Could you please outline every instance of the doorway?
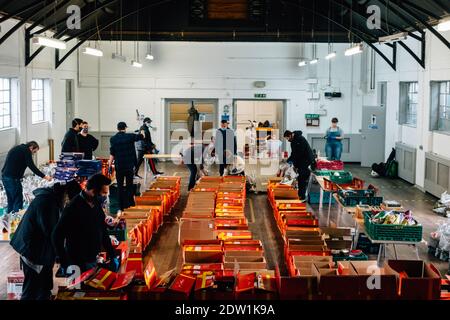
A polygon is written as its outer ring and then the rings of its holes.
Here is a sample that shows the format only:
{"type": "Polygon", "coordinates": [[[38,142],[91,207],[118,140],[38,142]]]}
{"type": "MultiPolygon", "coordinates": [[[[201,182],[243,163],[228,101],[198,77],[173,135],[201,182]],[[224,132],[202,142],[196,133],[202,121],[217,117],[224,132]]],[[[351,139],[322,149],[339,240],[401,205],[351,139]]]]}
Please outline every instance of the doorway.
{"type": "Polygon", "coordinates": [[[256,153],[259,154],[265,152],[264,139],[270,134],[273,139],[278,139],[283,141],[282,136],[285,126],[286,103],[285,100],[235,100],[233,104],[233,120],[234,128],[237,133],[237,144],[238,152],[242,152],[242,154],[246,154],[246,146],[249,142],[246,136],[246,129],[254,123],[257,127],[256,148],[256,153]],[[269,128],[265,128],[264,123],[268,124],[269,128]]]}
{"type": "Polygon", "coordinates": [[[211,99],[165,99],[166,109],[166,128],[169,128],[165,141],[166,153],[170,153],[180,142],[180,138],[184,140],[189,138],[190,132],[188,128],[189,110],[193,104],[199,115],[199,123],[197,124],[196,130],[200,129],[201,135],[205,143],[210,140],[212,135],[214,135],[213,129],[217,127],[217,111],[218,101],[211,99]]]}
{"type": "Polygon", "coordinates": [[[361,134],[362,144],[361,167],[371,167],[373,163],[377,163],[384,162],[385,158],[385,144],[386,122],[386,111],[387,89],[387,82],[378,82],[378,106],[363,106],[362,117],[362,125],[361,134]]]}

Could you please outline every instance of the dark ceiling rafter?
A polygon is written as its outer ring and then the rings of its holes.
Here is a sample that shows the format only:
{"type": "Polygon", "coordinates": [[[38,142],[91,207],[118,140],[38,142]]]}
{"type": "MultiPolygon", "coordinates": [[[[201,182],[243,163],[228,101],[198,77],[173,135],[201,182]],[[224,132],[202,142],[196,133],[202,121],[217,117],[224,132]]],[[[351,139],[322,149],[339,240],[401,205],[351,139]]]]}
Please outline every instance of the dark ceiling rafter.
{"type": "MultiPolygon", "coordinates": [[[[33,35],[42,33],[51,28],[52,26],[50,25],[32,34],[31,35],[31,30],[39,24],[42,20],[38,22],[33,24],[33,26],[27,29],[25,35],[25,66],[32,62],[32,60],[45,48],[41,45],[30,57],[30,47],[29,42],[33,35]]],[[[93,7],[88,9],[88,13],[81,15],[81,22],[82,22],[106,7],[119,0],[110,0],[103,3],[99,7],[95,8],[93,7]]],[[[56,8],[52,11],[54,14],[72,0],[68,0],[63,2],[56,8]]],[[[64,35],[68,28],[60,31],[55,34],[53,38],[59,39],[64,35]]],[[[67,18],[66,17],[61,21],[65,22],[67,18]]]]}
{"type": "MultiPolygon", "coordinates": [[[[413,38],[419,41],[421,45],[421,57],[419,58],[417,54],[416,54],[402,41],[398,41],[398,44],[402,46],[419,64],[422,68],[425,68],[425,46],[426,44],[425,39],[425,35],[418,36],[412,33],[413,32],[408,32],[408,36],[413,36],[413,38]]],[[[393,49],[393,55],[394,55],[393,59],[396,59],[396,56],[397,48],[395,44],[388,43],[384,43],[393,49]]],[[[389,32],[381,28],[382,29],[378,29],[381,30],[384,34],[389,35],[389,32]]],[[[358,16],[363,17],[364,17],[362,14],[354,10],[353,10],[358,16]]],[[[401,29],[397,29],[397,31],[403,32],[407,32],[403,28],[401,29]]],[[[346,9],[350,10],[350,8],[345,5],[344,6],[346,9]]],[[[330,0],[331,2],[336,3],[336,1],[334,0],[330,0]]],[[[385,24],[386,22],[382,20],[381,22],[385,24]]],[[[340,2],[339,5],[343,5],[340,2]]],[[[392,26],[391,23],[390,26],[392,26]]]]}
{"type": "Polygon", "coordinates": [[[31,26],[27,28],[27,31],[31,32],[34,28],[38,26],[39,24],[47,19],[48,19],[58,11],[64,6],[73,0],[65,0],[63,1],[55,7],[56,6],[53,6],[38,19],[35,20],[31,26]]]}
{"type": "MultiPolygon", "coordinates": [[[[40,9],[36,11],[33,11],[25,16],[13,27],[1,38],[0,39],[0,45],[5,42],[8,38],[29,21],[31,19],[35,16],[39,14],[44,8],[49,6],[48,3],[45,7],[40,9]]],[[[39,1],[40,5],[46,4],[46,1],[39,1]]]]}
{"type": "Polygon", "coordinates": [[[17,1],[15,0],[5,0],[0,4],[0,8],[5,8],[14,1],[17,1]]]}
{"type": "Polygon", "coordinates": [[[33,9],[38,6],[43,4],[43,2],[42,0],[38,0],[31,4],[21,8],[15,11],[8,14],[7,14],[1,18],[0,19],[0,23],[1,23],[7,20],[16,16],[19,16],[33,9]]]}
{"type": "Polygon", "coordinates": [[[438,20],[440,19],[440,17],[432,12],[418,5],[407,0],[403,0],[402,3],[419,12],[427,15],[431,18],[438,20]]]}
{"type": "MultiPolygon", "coordinates": [[[[353,8],[344,2],[339,2],[336,0],[328,0],[336,6],[339,6],[354,13],[360,17],[366,19],[368,18],[360,11],[356,9],[360,8],[365,8],[364,6],[359,4],[358,2],[353,5],[353,8]]],[[[407,31],[403,28],[391,22],[387,22],[382,16],[380,20],[383,25],[389,24],[389,26],[394,28],[398,30],[405,31],[407,31]]],[[[383,29],[380,30],[384,31],[383,29]]]]}
{"type": "Polygon", "coordinates": [[[445,13],[448,14],[450,13],[450,5],[447,4],[441,0],[434,0],[434,5],[436,6],[445,13]]]}
{"type": "MultiPolygon", "coordinates": [[[[379,2],[384,5],[385,10],[388,10],[393,13],[402,20],[417,31],[418,32],[422,34],[424,34],[424,31],[416,25],[418,24],[416,23],[405,15],[395,8],[389,5],[386,1],[387,0],[376,0],[379,2]]],[[[391,0],[390,3],[392,3],[391,0]]]]}
{"type": "Polygon", "coordinates": [[[446,38],[441,35],[441,33],[436,30],[427,22],[423,19],[417,14],[408,9],[404,6],[402,6],[396,1],[392,2],[392,0],[391,1],[390,3],[393,3],[410,16],[417,20],[420,23],[427,29],[432,33],[442,42],[450,49],[450,42],[446,40],[446,38]]]}
{"type": "MultiPolygon", "coordinates": [[[[126,18],[127,18],[144,10],[150,8],[166,3],[174,1],[175,0],[159,0],[161,1],[154,2],[141,7],[140,8],[118,18],[109,23],[106,23],[105,27],[99,28],[93,28],[88,31],[92,31],[89,36],[80,41],[60,59],[59,56],[59,49],[56,49],[55,58],[55,68],[57,69],[69,56],[85,42],[92,38],[96,34],[121,21],[126,18]]],[[[70,38],[65,41],[69,41],[70,38]]]]}
{"type": "Polygon", "coordinates": [[[344,25],[336,21],[309,8],[301,6],[297,3],[293,3],[285,0],[281,0],[288,4],[302,8],[302,9],[310,12],[313,14],[330,21],[342,28],[346,30],[368,45],[382,57],[389,65],[395,72],[396,68],[396,46],[394,46],[393,51],[393,56],[392,61],[382,52],[370,42],[372,40],[366,37],[368,36],[373,38],[373,36],[369,35],[358,29],[352,27],[352,31],[344,25]]]}
{"type": "MultiPolygon", "coordinates": [[[[86,14],[82,14],[81,22],[85,21],[87,19],[95,14],[97,14],[102,10],[120,0],[109,0],[102,3],[103,2],[98,2],[98,6],[89,11],[90,12],[86,14]]],[[[67,28],[63,30],[62,30],[55,35],[58,36],[58,37],[64,35],[64,33],[69,29],[67,28]]]]}
{"type": "Polygon", "coordinates": [[[31,47],[29,42],[34,34],[31,34],[32,30],[36,27],[42,22],[49,18],[72,0],[63,1],[55,7],[51,8],[46,12],[42,16],[42,17],[34,21],[34,23],[30,27],[26,28],[25,33],[25,66],[28,66],[33,60],[45,47],[41,46],[35,50],[35,52],[31,55],[31,47]]]}

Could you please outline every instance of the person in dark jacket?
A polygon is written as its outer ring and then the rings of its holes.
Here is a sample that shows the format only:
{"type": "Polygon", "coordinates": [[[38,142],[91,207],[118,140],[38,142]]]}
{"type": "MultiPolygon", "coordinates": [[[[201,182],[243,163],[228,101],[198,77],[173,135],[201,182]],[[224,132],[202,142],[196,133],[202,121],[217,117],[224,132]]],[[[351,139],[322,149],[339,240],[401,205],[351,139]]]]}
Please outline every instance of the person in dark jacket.
{"type": "Polygon", "coordinates": [[[296,131],[292,132],[288,130],[284,132],[284,138],[291,143],[291,154],[287,161],[288,163],[292,163],[298,172],[298,195],[301,200],[305,200],[306,194],[306,190],[311,172],[309,167],[314,165],[314,161],[315,161],[313,152],[308,142],[302,134],[302,131],[296,131]]]}
{"type": "Polygon", "coordinates": [[[81,131],[78,136],[79,147],[79,151],[84,153],[84,159],[88,160],[92,160],[93,158],[93,153],[97,148],[99,144],[99,143],[98,139],[97,139],[88,133],[89,128],[88,130],[89,124],[85,121],[83,121],[81,127],[81,131]]]}
{"type": "Polygon", "coordinates": [[[8,206],[7,213],[20,211],[23,207],[23,192],[21,180],[23,177],[27,167],[36,175],[51,182],[52,178],[42,173],[36,166],[33,161],[32,155],[38,152],[39,146],[35,141],[31,141],[14,147],[8,152],[2,172],[2,179],[7,197],[8,206]]]}
{"type": "MultiPolygon", "coordinates": [[[[135,171],[135,175],[140,178],[139,174],[139,170],[141,166],[144,161],[144,155],[153,153],[155,148],[155,144],[153,143],[150,130],[152,121],[148,116],[143,121],[143,125],[139,128],[140,133],[144,135],[144,139],[136,143],[137,154],[138,162],[135,171]]],[[[154,175],[160,175],[165,173],[159,172],[156,167],[153,159],[148,159],[149,165],[151,170],[154,175]]]]}
{"type": "Polygon", "coordinates": [[[202,141],[198,142],[195,142],[194,138],[191,138],[191,141],[188,147],[180,155],[182,156],[183,162],[186,165],[190,172],[190,175],[188,187],[189,192],[195,185],[197,180],[198,166],[200,166],[200,170],[203,170],[205,148],[203,146],[202,141]]]}
{"type": "Polygon", "coordinates": [[[133,193],[133,181],[135,169],[137,165],[137,160],[135,148],[135,142],[145,139],[144,138],[143,134],[138,134],[126,133],[127,126],[125,122],[119,122],[117,126],[118,133],[110,138],[110,158],[109,165],[111,167],[114,160],[116,175],[119,207],[120,211],[135,205],[133,193]],[[124,186],[124,182],[126,182],[126,187],[124,186]]]}
{"type": "Polygon", "coordinates": [[[56,251],[61,263],[61,267],[64,269],[71,265],[79,267],[82,273],[96,266],[98,254],[104,250],[112,260],[118,261],[109,237],[107,231],[107,226],[105,222],[106,217],[102,207],[109,193],[109,187],[111,180],[105,176],[98,174],[91,177],[87,182],[86,189],[82,191],[70,201],[63,211],[60,219],[53,233],[52,238],[56,251]]]}
{"type": "Polygon", "coordinates": [[[65,135],[63,140],[62,143],[62,148],[61,152],[65,152],[69,153],[74,152],[80,152],[80,148],[79,144],[78,135],[81,129],[81,125],[83,121],[82,119],[76,118],[72,121],[72,128],[69,129],[65,135]]]}
{"type": "Polygon", "coordinates": [[[217,129],[215,140],[215,154],[219,161],[219,170],[220,176],[224,176],[224,170],[226,166],[233,163],[234,158],[237,154],[237,143],[235,134],[233,130],[228,127],[229,123],[227,120],[221,120],[221,128],[217,129]]]}
{"type": "Polygon", "coordinates": [[[24,281],[21,300],[49,300],[51,296],[51,291],[53,287],[53,268],[56,258],[56,254],[51,239],[52,233],[60,217],[60,213],[63,208],[67,198],[70,199],[80,192],[81,188],[75,180],[64,185],[56,184],[49,188],[41,188],[34,191],[35,198],[31,203],[21,221],[10,243],[14,250],[21,255],[20,259],[24,274],[24,281]]]}

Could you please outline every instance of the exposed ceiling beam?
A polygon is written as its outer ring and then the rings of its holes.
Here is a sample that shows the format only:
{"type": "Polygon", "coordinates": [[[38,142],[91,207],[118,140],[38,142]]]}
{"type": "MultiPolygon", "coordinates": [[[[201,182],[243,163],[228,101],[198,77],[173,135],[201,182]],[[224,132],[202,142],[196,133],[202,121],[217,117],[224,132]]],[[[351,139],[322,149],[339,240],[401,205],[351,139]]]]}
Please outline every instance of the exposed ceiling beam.
{"type": "Polygon", "coordinates": [[[1,23],[11,18],[16,16],[20,16],[25,13],[36,7],[46,3],[41,0],[39,0],[32,3],[31,4],[16,10],[0,18],[0,23],[1,23]]]}
{"type": "Polygon", "coordinates": [[[403,0],[401,4],[405,4],[410,7],[421,13],[424,13],[430,17],[434,19],[439,20],[441,17],[426,9],[407,0],[403,0]]]}
{"type": "Polygon", "coordinates": [[[392,12],[410,26],[412,27],[422,34],[423,33],[424,33],[422,29],[418,27],[416,23],[398,10],[390,5],[391,1],[390,0],[389,4],[384,0],[376,0],[379,1],[385,8],[385,10],[389,10],[392,12]]]}
{"type": "MultiPolygon", "coordinates": [[[[87,19],[95,14],[98,14],[99,11],[112,4],[118,1],[119,0],[110,0],[103,3],[99,6],[95,7],[93,10],[86,14],[82,14],[82,17],[81,22],[85,21],[87,19]]],[[[59,37],[65,34],[66,31],[70,29],[66,28],[65,29],[60,31],[55,35],[58,37],[59,37]]]]}
{"type": "MultiPolygon", "coordinates": [[[[93,28],[90,30],[88,32],[91,31],[87,37],[81,40],[65,55],[59,60],[59,49],[56,49],[55,60],[55,68],[58,68],[71,54],[85,42],[91,38],[97,33],[101,32],[126,18],[138,13],[143,10],[153,7],[158,6],[162,4],[174,1],[175,0],[162,0],[153,2],[142,7],[118,18],[109,23],[105,23],[107,24],[101,28],[93,28]]],[[[80,36],[80,34],[65,40],[67,42],[75,38],[80,36]]],[[[85,35],[87,32],[83,32],[85,35]]]]}
{"type": "Polygon", "coordinates": [[[50,17],[58,11],[64,6],[73,0],[65,0],[56,6],[57,7],[54,6],[47,11],[41,18],[35,20],[33,23],[27,30],[31,31],[43,21],[44,21],[50,17]]]}
{"type": "MultiPolygon", "coordinates": [[[[44,8],[42,8],[36,11],[33,11],[25,16],[13,27],[1,38],[0,39],[0,45],[4,42],[13,34],[20,28],[24,25],[33,17],[40,13],[44,8]]],[[[45,4],[45,2],[40,1],[39,0],[40,4],[45,4]]]]}
{"type": "Polygon", "coordinates": [[[395,1],[395,5],[422,24],[427,29],[432,33],[442,42],[450,49],[450,42],[446,40],[446,38],[439,32],[427,22],[423,20],[420,16],[404,6],[402,6],[395,1]]]}
{"type": "Polygon", "coordinates": [[[363,42],[364,42],[380,55],[391,67],[395,72],[396,68],[396,46],[394,43],[393,57],[393,61],[386,57],[386,55],[382,52],[375,46],[371,42],[371,40],[366,36],[373,37],[366,34],[360,30],[353,28],[350,29],[338,22],[318,12],[306,7],[302,6],[297,3],[293,3],[288,1],[282,0],[284,2],[310,12],[313,14],[328,20],[351,33],[363,42]]]}

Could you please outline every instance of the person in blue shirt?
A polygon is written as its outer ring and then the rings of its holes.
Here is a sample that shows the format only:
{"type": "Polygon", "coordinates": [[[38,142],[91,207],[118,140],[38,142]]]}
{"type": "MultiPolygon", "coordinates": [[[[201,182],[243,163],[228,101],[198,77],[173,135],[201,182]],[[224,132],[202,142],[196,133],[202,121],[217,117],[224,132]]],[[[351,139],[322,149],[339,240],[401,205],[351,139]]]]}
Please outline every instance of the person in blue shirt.
{"type": "Polygon", "coordinates": [[[331,127],[327,129],[325,137],[326,141],[325,152],[326,152],[326,156],[328,160],[341,160],[342,148],[343,131],[338,125],[338,119],[333,117],[331,127]]]}

